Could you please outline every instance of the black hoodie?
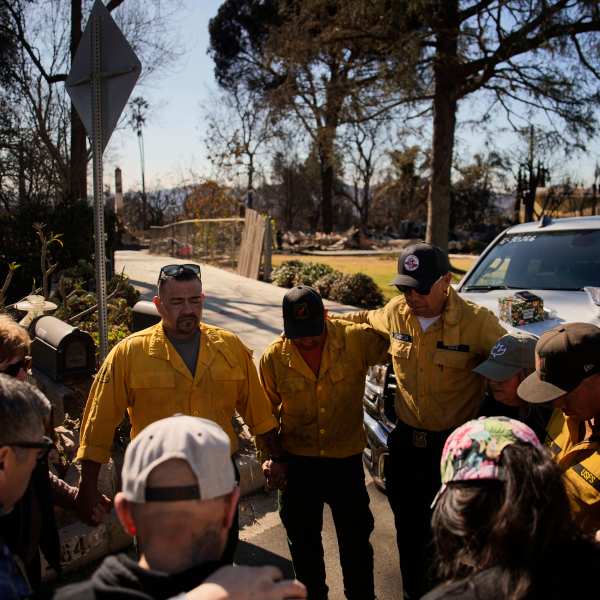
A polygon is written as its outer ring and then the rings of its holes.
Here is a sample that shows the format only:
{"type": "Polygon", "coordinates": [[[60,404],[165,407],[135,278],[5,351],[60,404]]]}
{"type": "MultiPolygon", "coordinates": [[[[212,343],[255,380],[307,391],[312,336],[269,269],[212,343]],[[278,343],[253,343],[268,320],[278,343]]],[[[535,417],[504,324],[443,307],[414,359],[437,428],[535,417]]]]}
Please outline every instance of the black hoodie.
{"type": "Polygon", "coordinates": [[[225,564],[218,561],[212,561],[175,574],[169,574],[158,571],[144,569],[136,562],[123,553],[106,558],[88,581],[64,587],[55,593],[54,600],[106,600],[115,599],[148,600],[152,599],[165,600],[192,589],[199,585],[217,569],[225,564]]]}

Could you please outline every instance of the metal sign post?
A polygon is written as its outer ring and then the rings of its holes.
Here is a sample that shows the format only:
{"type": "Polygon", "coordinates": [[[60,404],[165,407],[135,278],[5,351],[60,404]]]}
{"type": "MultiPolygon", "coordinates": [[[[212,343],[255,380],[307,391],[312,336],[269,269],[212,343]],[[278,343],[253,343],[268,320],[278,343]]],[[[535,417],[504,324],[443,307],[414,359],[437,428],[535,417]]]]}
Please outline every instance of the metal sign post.
{"type": "Polygon", "coordinates": [[[101,22],[99,18],[92,21],[91,40],[92,72],[91,76],[92,98],[92,134],[93,168],[94,222],[96,275],[96,292],[98,307],[98,318],[100,353],[100,360],[104,360],[108,352],[107,296],[106,273],[105,238],[103,191],[103,165],[102,88],[102,47],[101,22]]]}
{"type": "Polygon", "coordinates": [[[100,350],[100,357],[103,361],[108,352],[107,293],[103,188],[103,152],[123,110],[141,71],[141,64],[101,0],[96,0],[74,59],[66,84],[67,90],[91,140],[93,155],[93,182],[96,285],[100,350]]]}

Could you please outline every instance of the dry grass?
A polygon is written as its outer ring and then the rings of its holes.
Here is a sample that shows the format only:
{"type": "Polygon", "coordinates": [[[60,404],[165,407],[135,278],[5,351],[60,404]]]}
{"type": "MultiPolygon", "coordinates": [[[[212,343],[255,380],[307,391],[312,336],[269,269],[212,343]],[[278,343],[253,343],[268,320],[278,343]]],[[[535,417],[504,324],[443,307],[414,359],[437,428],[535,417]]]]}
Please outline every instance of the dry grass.
{"type": "MultiPolygon", "coordinates": [[[[289,260],[299,260],[305,262],[317,262],[326,264],[339,271],[350,274],[360,272],[367,274],[374,279],[384,295],[386,301],[397,294],[395,287],[388,285],[396,273],[397,263],[397,254],[370,256],[328,256],[306,255],[277,254],[272,256],[273,267],[279,266],[283,262],[289,260]]],[[[454,268],[466,271],[471,267],[475,259],[471,257],[463,257],[455,259],[451,259],[451,263],[454,268]]],[[[457,282],[461,276],[454,274],[454,278],[457,282]]]]}

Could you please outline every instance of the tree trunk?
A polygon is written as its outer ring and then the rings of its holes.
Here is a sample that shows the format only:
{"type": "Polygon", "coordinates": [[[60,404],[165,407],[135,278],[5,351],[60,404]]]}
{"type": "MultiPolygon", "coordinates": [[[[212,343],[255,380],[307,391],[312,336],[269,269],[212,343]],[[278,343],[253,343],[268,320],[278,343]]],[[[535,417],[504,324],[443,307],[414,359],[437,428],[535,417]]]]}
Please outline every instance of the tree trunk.
{"type": "Polygon", "coordinates": [[[517,195],[513,206],[513,224],[517,224],[520,223],[521,205],[521,197],[518,193],[517,195]]]}
{"type": "Polygon", "coordinates": [[[25,167],[25,161],[23,145],[23,141],[21,139],[18,143],[18,194],[19,204],[22,205],[25,201],[26,194],[25,167]]]}
{"type": "Polygon", "coordinates": [[[366,177],[363,183],[363,194],[361,210],[361,216],[360,229],[365,235],[367,230],[368,224],[369,215],[370,195],[370,176],[368,181],[366,177]]]}
{"type": "Polygon", "coordinates": [[[247,208],[254,209],[254,191],[253,187],[254,171],[254,165],[253,154],[248,154],[249,161],[247,171],[247,208]]]}
{"type": "Polygon", "coordinates": [[[320,152],[321,195],[321,206],[322,228],[323,232],[327,233],[331,233],[333,228],[333,201],[334,168],[327,156],[322,156],[320,152]]]}
{"type": "Polygon", "coordinates": [[[453,74],[457,61],[458,17],[458,0],[440,1],[439,8],[439,26],[436,33],[436,58],[434,68],[435,85],[433,107],[432,169],[427,203],[428,211],[426,241],[445,250],[448,248],[451,177],[451,172],[457,108],[456,85],[453,74]]]}
{"type": "MultiPolygon", "coordinates": [[[[70,195],[71,199],[87,198],[87,163],[86,134],[85,129],[73,104],[71,104],[71,120],[70,143],[71,156],[70,165],[70,195]]],[[[82,34],[82,0],[71,0],[71,35],[70,44],[71,64],[79,45],[82,34]]]]}
{"type": "Polygon", "coordinates": [[[534,209],[535,199],[536,187],[532,179],[529,188],[526,192],[525,196],[524,211],[524,221],[525,223],[534,221],[534,209]]]}

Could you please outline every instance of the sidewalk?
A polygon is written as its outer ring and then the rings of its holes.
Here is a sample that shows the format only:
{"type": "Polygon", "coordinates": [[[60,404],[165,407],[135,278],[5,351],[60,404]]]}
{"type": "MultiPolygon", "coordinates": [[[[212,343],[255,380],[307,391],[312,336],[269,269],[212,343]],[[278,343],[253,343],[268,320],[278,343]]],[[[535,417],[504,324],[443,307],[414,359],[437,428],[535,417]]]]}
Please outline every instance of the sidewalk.
{"type": "MultiPolygon", "coordinates": [[[[254,353],[254,360],[258,361],[264,350],[282,331],[281,303],[287,289],[241,276],[235,273],[201,263],[203,284],[206,297],[203,318],[205,322],[231,331],[239,336],[254,353]]],[[[156,292],[156,284],[160,268],[167,264],[184,264],[188,261],[171,257],[150,254],[146,251],[127,251],[115,252],[115,271],[120,273],[123,268],[133,284],[141,293],[141,299],[151,300],[156,292]]],[[[346,312],[358,309],[325,300],[326,308],[331,312],[346,312]]]]}

